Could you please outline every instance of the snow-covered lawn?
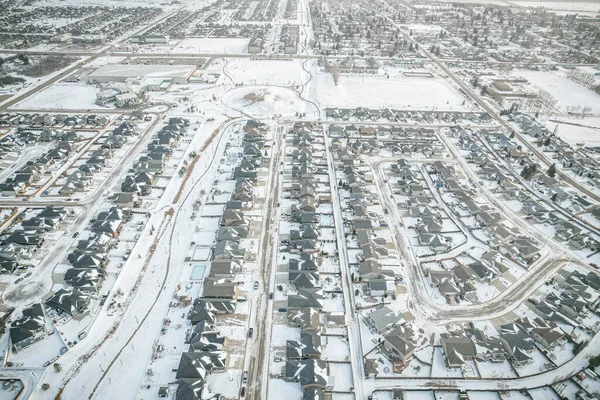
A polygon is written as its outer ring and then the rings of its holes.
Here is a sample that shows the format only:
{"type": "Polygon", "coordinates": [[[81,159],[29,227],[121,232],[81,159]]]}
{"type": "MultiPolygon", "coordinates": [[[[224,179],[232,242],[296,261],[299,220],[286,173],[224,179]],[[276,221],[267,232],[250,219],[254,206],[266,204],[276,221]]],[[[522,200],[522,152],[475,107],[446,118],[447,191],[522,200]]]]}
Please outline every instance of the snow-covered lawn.
{"type": "Polygon", "coordinates": [[[102,107],[95,104],[96,96],[100,90],[95,86],[82,83],[57,83],[17,104],[15,108],[20,109],[105,109],[108,107],[102,107]]]}
{"type": "Polygon", "coordinates": [[[289,400],[300,400],[302,397],[302,392],[299,383],[286,382],[281,379],[271,379],[269,382],[269,399],[276,400],[284,399],[289,400]]]}
{"type": "Polygon", "coordinates": [[[367,76],[341,75],[337,86],[335,85],[331,74],[320,73],[316,75],[317,98],[322,107],[356,107],[360,106],[376,108],[381,107],[417,109],[467,110],[466,106],[462,105],[464,98],[450,84],[439,78],[397,78],[389,79],[379,76],[367,76]]]}

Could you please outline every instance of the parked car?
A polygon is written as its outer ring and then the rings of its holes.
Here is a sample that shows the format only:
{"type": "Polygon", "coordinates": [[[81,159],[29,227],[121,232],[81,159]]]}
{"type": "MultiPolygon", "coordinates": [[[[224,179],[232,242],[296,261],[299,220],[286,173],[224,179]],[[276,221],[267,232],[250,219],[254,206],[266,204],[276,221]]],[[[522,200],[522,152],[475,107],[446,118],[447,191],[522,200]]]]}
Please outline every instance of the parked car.
{"type": "Polygon", "coordinates": [[[53,363],[57,360],[58,360],[59,357],[57,356],[55,357],[50,360],[49,360],[43,364],[43,367],[47,367],[53,363]]]}
{"type": "Polygon", "coordinates": [[[248,333],[248,338],[252,338],[253,334],[253,328],[249,328],[248,333]]]}
{"type": "Polygon", "coordinates": [[[243,374],[243,375],[242,379],[243,383],[247,383],[248,379],[248,371],[244,371],[243,374]]]}
{"type": "Polygon", "coordinates": [[[274,296],[273,292],[270,292],[269,295],[269,299],[273,299],[273,294],[274,296]]]}
{"type": "Polygon", "coordinates": [[[78,237],[80,232],[74,232],[74,234],[72,236],[73,238],[77,238],[78,237]]]}
{"type": "Polygon", "coordinates": [[[260,282],[256,281],[254,283],[254,289],[258,289],[259,287],[259,283],[260,282]]]}
{"type": "Polygon", "coordinates": [[[21,277],[15,280],[16,285],[17,284],[23,281],[24,279],[24,277],[21,277]]]}
{"type": "Polygon", "coordinates": [[[245,397],[246,391],[245,387],[242,387],[240,395],[242,396],[240,397],[245,397]]]}
{"type": "Polygon", "coordinates": [[[60,350],[60,354],[62,355],[66,353],[68,350],[69,349],[65,346],[63,346],[60,350]]]}
{"type": "Polygon", "coordinates": [[[34,273],[31,272],[29,272],[24,275],[25,278],[29,277],[34,273]]]}

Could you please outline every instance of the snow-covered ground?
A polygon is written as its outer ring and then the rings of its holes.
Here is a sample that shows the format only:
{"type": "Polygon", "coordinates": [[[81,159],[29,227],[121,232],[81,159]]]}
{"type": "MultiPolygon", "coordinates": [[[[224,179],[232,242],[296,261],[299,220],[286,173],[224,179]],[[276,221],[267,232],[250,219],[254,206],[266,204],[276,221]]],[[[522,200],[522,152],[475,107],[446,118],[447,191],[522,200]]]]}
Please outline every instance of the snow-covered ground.
{"type": "Polygon", "coordinates": [[[532,8],[543,7],[553,11],[559,14],[573,14],[577,13],[587,15],[596,15],[600,13],[600,6],[598,2],[586,1],[568,1],[570,2],[562,1],[515,1],[509,0],[508,3],[514,4],[523,7],[530,7],[532,8]]]}
{"type": "Polygon", "coordinates": [[[101,91],[95,86],[82,83],[57,83],[39,92],[17,104],[14,108],[21,109],[104,109],[108,108],[95,104],[97,94],[101,91]]]}
{"type": "Polygon", "coordinates": [[[270,61],[264,60],[256,60],[246,58],[242,59],[235,59],[231,61],[226,65],[225,69],[229,75],[231,75],[235,83],[242,83],[246,84],[296,86],[307,82],[309,79],[308,73],[302,69],[303,60],[294,59],[284,60],[274,60],[270,61]]]}
{"type": "Polygon", "coordinates": [[[211,54],[215,53],[222,54],[242,54],[246,53],[248,43],[250,39],[240,38],[186,38],[180,42],[172,49],[172,53],[192,53],[206,53],[211,54]]]}
{"type": "Polygon", "coordinates": [[[522,76],[529,80],[533,85],[550,93],[558,103],[556,107],[562,112],[566,112],[566,107],[571,106],[588,106],[592,107],[592,113],[596,114],[600,113],[600,95],[589,89],[567,78],[564,71],[543,71],[513,70],[512,76],[522,76]]]}
{"type": "Polygon", "coordinates": [[[381,107],[427,110],[452,110],[459,111],[468,109],[468,105],[463,105],[464,97],[447,82],[439,78],[394,78],[387,79],[383,76],[355,75],[340,74],[338,85],[336,86],[331,74],[321,73],[316,75],[317,99],[322,107],[356,107],[360,106],[376,108],[381,107]]]}
{"type": "MultiPolygon", "coordinates": [[[[579,143],[584,143],[588,146],[596,146],[600,145],[600,117],[592,117],[578,118],[565,116],[555,117],[551,117],[546,120],[546,125],[551,132],[558,126],[557,135],[572,145],[579,143]]],[[[600,96],[597,100],[600,101],[600,96]]]]}

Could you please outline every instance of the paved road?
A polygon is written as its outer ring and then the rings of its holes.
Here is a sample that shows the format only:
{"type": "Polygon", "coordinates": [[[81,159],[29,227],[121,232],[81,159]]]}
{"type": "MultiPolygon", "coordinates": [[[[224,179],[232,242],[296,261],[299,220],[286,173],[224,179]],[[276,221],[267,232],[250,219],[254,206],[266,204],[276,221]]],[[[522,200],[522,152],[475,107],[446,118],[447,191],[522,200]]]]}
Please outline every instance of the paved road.
{"type": "Polygon", "coordinates": [[[358,399],[364,398],[367,394],[364,390],[363,386],[365,374],[364,369],[362,338],[360,330],[360,322],[357,314],[351,275],[350,276],[348,253],[346,241],[344,234],[344,220],[342,214],[336,176],[337,167],[336,169],[330,146],[331,142],[325,132],[323,134],[324,139],[329,176],[331,193],[334,215],[334,221],[337,244],[337,248],[340,255],[339,259],[340,271],[342,279],[342,286],[344,297],[344,303],[345,315],[352,368],[353,388],[358,399]]]}
{"type": "Polygon", "coordinates": [[[269,178],[266,192],[269,196],[263,215],[263,222],[259,263],[260,281],[257,307],[254,316],[255,322],[256,340],[247,340],[246,357],[249,362],[249,380],[248,393],[250,399],[260,399],[267,398],[269,364],[270,358],[270,345],[272,336],[273,302],[268,299],[268,292],[274,292],[279,236],[278,225],[280,210],[275,204],[279,201],[280,189],[281,165],[283,161],[283,146],[284,128],[277,124],[274,129],[274,142],[272,148],[272,153],[269,178]],[[257,344],[258,348],[253,351],[257,344]]]}

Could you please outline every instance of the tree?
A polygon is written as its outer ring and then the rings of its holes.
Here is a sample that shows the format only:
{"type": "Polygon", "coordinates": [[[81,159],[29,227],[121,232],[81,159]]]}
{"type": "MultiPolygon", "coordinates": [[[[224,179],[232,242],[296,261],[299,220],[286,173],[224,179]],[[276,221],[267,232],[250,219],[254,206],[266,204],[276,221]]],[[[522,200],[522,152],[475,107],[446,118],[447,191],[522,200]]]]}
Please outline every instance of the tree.
{"type": "Polygon", "coordinates": [[[510,135],[511,140],[512,139],[515,138],[515,131],[513,130],[510,135]]]}
{"type": "Polygon", "coordinates": [[[544,142],[544,146],[549,146],[550,144],[550,137],[547,137],[544,142]]]}
{"type": "Polygon", "coordinates": [[[521,173],[521,177],[526,180],[530,180],[535,174],[537,172],[537,168],[536,165],[528,165],[524,167],[521,173]]]}
{"type": "Polygon", "coordinates": [[[331,69],[332,76],[335,84],[336,86],[338,85],[339,77],[339,66],[336,64],[334,64],[331,69]]]}
{"type": "Polygon", "coordinates": [[[552,178],[554,178],[556,175],[557,170],[556,168],[556,164],[554,163],[549,167],[548,171],[548,175],[552,178]]]}

